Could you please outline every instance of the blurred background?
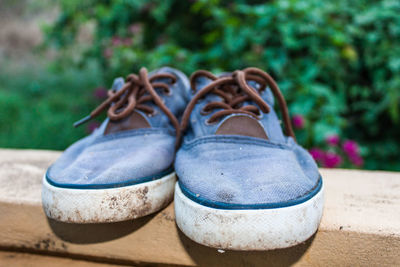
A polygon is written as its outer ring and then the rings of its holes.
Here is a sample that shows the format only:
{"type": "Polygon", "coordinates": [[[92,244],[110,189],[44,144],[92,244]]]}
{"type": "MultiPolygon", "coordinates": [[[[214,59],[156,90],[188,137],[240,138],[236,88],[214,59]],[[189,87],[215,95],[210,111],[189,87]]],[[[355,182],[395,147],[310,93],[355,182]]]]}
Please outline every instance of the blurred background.
{"type": "Polygon", "coordinates": [[[275,78],[287,100],[299,143],[307,148],[321,166],[329,167],[400,170],[400,0],[342,0],[330,1],[308,0],[234,1],[213,0],[171,1],[159,0],[146,1],[140,0],[59,0],[0,0],[0,147],[62,150],[97,127],[102,118],[76,129],[71,124],[86,115],[104,99],[114,77],[136,72],[142,65],[152,69],[165,65],[176,67],[189,74],[200,68],[216,72],[233,70],[250,66],[260,67],[275,78]]]}

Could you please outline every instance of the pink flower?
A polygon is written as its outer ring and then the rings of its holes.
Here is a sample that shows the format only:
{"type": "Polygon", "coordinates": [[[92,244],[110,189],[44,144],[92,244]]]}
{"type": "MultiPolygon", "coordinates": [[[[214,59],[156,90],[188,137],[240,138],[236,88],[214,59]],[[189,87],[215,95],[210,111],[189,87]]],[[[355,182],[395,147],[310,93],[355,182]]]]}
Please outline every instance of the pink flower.
{"type": "Polygon", "coordinates": [[[358,144],[354,141],[350,140],[346,140],[343,144],[342,149],[343,147],[344,152],[350,157],[359,156],[359,148],[358,144]]]}
{"type": "Polygon", "coordinates": [[[337,167],[341,164],[342,160],[341,156],[333,152],[327,152],[325,155],[323,163],[323,166],[329,168],[333,168],[337,167]]]}
{"type": "Polygon", "coordinates": [[[295,128],[300,129],[304,128],[305,121],[303,116],[298,114],[297,114],[292,117],[292,121],[295,128]]]}
{"type": "Polygon", "coordinates": [[[318,161],[322,161],[323,160],[325,156],[325,152],[318,148],[313,148],[309,150],[309,152],[314,159],[314,160],[318,161]]]}
{"type": "Polygon", "coordinates": [[[350,157],[349,158],[350,162],[355,165],[355,166],[360,167],[364,164],[363,158],[359,155],[355,155],[350,157]]]}
{"type": "Polygon", "coordinates": [[[108,48],[106,48],[105,50],[104,48],[103,55],[104,57],[108,59],[109,58],[111,57],[113,53],[112,49],[108,48]]]}
{"type": "Polygon", "coordinates": [[[130,24],[129,30],[132,34],[136,34],[140,33],[142,29],[142,25],[139,23],[135,23],[131,25],[130,24]]]}
{"type": "Polygon", "coordinates": [[[102,100],[106,98],[107,98],[107,89],[103,87],[99,87],[94,90],[93,94],[96,99],[102,100]]]}
{"type": "Polygon", "coordinates": [[[116,36],[114,36],[113,38],[112,36],[111,43],[113,46],[117,46],[121,45],[123,41],[122,40],[120,37],[116,36]]]}
{"type": "Polygon", "coordinates": [[[331,135],[329,136],[325,139],[327,144],[331,146],[337,146],[339,143],[340,139],[338,135],[331,135]]]}
{"type": "Polygon", "coordinates": [[[91,133],[100,126],[100,123],[96,121],[92,121],[94,122],[90,122],[87,127],[87,132],[91,133]]]}

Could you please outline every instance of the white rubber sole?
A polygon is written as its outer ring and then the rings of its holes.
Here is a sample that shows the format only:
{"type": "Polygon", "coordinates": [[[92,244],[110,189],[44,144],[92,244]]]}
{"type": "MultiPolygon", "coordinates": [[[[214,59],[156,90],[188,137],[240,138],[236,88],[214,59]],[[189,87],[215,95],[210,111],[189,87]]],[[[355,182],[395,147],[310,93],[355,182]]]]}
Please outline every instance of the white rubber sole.
{"type": "Polygon", "coordinates": [[[194,241],[203,245],[222,249],[235,250],[268,250],[291,247],[305,241],[313,235],[317,230],[322,217],[324,200],[323,197],[323,188],[312,198],[300,204],[287,207],[272,209],[232,210],[217,209],[204,206],[193,201],[183,194],[177,182],[176,184],[174,201],[176,220],[178,226],[184,234],[194,241]]]}
{"type": "Polygon", "coordinates": [[[71,223],[95,223],[116,222],[138,218],[155,212],[168,205],[172,200],[176,179],[175,172],[156,180],[139,184],[116,188],[104,189],[75,189],[56,187],[48,183],[45,177],[43,178],[42,193],[42,200],[44,211],[48,217],[59,221],[71,223]]]}

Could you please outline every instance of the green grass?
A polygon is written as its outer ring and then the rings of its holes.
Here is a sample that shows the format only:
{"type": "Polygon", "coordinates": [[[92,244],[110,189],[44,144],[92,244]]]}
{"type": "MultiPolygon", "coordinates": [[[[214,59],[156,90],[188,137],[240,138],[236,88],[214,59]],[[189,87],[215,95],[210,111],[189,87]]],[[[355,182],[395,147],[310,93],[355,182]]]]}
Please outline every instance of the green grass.
{"type": "Polygon", "coordinates": [[[86,115],[100,102],[93,97],[93,89],[103,84],[101,73],[96,65],[91,65],[83,70],[69,69],[56,70],[40,65],[29,65],[22,68],[9,68],[0,72],[0,147],[15,148],[58,149],[64,149],[73,142],[87,134],[87,125],[77,128],[72,127],[73,122],[86,115]]]}

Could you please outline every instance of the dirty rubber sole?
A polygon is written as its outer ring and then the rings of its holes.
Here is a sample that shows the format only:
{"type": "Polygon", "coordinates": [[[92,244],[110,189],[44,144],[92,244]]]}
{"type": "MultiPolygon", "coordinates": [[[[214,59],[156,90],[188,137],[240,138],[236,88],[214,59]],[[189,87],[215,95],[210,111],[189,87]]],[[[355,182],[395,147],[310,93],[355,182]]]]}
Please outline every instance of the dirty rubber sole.
{"type": "Polygon", "coordinates": [[[321,220],[324,202],[323,195],[323,186],[317,194],[310,199],[302,203],[295,205],[281,208],[261,209],[230,210],[213,208],[201,205],[185,196],[182,192],[178,183],[176,183],[174,200],[176,221],[177,225],[184,234],[194,241],[203,245],[220,249],[235,250],[270,250],[290,247],[303,242],[310,238],[317,230],[321,220]]]}
{"type": "Polygon", "coordinates": [[[123,187],[104,189],[76,189],[57,187],[48,183],[46,177],[43,178],[42,191],[42,202],[45,213],[50,218],[60,221],[70,223],[100,223],[124,221],[141,217],[155,212],[166,206],[172,201],[176,176],[174,172],[159,179],[152,181],[123,187]]]}

